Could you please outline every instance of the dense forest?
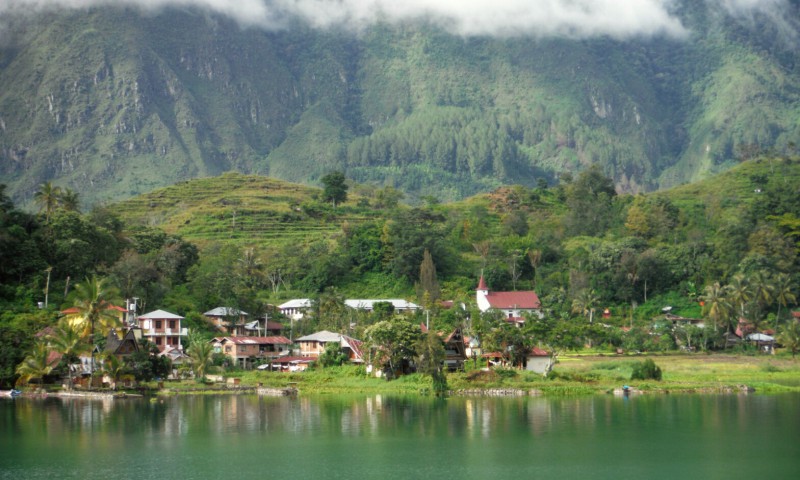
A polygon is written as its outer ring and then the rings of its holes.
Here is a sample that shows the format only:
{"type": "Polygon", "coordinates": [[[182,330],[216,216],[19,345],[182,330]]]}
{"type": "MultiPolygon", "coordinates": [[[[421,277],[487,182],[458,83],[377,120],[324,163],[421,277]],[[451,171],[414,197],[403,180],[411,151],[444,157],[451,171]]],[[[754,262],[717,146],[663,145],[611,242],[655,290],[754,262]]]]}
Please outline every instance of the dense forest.
{"type": "Polygon", "coordinates": [[[77,304],[88,289],[118,304],[136,296],[143,311],[161,309],[184,315],[190,329],[203,336],[213,332],[200,313],[221,306],[241,308],[257,318],[283,319],[273,307],[290,298],[314,298],[315,308],[312,317],[292,325],[294,336],[324,328],[361,337],[370,326],[392,318],[391,312],[360,313],[344,308],[344,298],[407,298],[425,306],[416,324],[427,315],[434,329],[445,330],[458,326],[496,346],[517,342],[560,348],[592,348],[661,351],[679,348],[722,349],[724,333],[734,331],[742,318],[758,331],[786,330],[798,298],[800,230],[800,159],[796,156],[759,156],[709,180],[647,195],[618,194],[611,179],[595,166],[573,176],[564,174],[554,186],[542,180],[536,187],[510,186],[450,204],[427,196],[422,207],[404,205],[403,193],[390,187],[376,188],[354,183],[337,171],[325,176],[325,190],[313,189],[262,177],[233,174],[186,182],[120,203],[81,213],[79,193],[45,183],[36,194],[37,214],[21,211],[1,189],[0,216],[0,378],[4,384],[14,383],[17,367],[36,344],[35,333],[58,324],[58,311],[77,304]],[[492,290],[536,290],[543,304],[544,319],[530,319],[523,329],[510,328],[493,315],[481,315],[475,308],[474,291],[481,273],[492,290]],[[677,316],[705,319],[710,329],[677,328],[662,315],[666,306],[677,316]],[[442,300],[454,300],[456,308],[443,308],[442,300]]]}

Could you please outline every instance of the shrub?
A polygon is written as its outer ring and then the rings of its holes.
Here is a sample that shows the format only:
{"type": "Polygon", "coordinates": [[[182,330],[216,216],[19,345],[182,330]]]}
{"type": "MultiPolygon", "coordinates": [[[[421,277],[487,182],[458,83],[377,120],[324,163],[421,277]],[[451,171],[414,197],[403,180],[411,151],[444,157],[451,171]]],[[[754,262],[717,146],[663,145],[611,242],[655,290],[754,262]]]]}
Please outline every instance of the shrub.
{"type": "Polygon", "coordinates": [[[646,380],[651,379],[660,381],[662,378],[662,371],[651,358],[644,361],[634,364],[631,376],[631,380],[646,380]]]}

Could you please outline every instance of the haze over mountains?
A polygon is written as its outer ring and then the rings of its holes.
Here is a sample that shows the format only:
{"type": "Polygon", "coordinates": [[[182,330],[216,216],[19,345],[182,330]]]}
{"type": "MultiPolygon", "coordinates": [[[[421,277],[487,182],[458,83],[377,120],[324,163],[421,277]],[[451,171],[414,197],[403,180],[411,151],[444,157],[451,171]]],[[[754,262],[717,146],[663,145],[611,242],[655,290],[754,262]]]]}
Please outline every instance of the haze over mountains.
{"type": "Polygon", "coordinates": [[[646,191],[694,180],[727,167],[754,149],[793,150],[800,139],[800,3],[796,0],[579,0],[507,1],[272,0],[10,0],[0,4],[0,176],[16,202],[27,203],[44,180],[79,191],[85,205],[121,199],[187,179],[235,170],[309,183],[335,168],[355,180],[393,186],[417,195],[434,194],[445,201],[511,183],[533,184],[599,163],[621,191],[646,191]]]}

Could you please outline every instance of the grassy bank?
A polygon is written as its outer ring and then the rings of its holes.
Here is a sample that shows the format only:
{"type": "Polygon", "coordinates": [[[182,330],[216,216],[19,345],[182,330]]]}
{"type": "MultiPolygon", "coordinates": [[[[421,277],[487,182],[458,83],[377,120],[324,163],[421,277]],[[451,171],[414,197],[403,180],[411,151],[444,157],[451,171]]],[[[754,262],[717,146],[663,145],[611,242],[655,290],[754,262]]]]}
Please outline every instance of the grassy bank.
{"type": "MultiPolygon", "coordinates": [[[[608,393],[627,385],[644,392],[663,393],[697,393],[738,392],[744,386],[752,388],[758,393],[800,392],[800,363],[787,356],[705,354],[640,356],[564,355],[547,380],[536,373],[507,369],[484,371],[476,368],[461,372],[447,374],[448,386],[453,391],[521,391],[549,396],[564,396],[608,393]],[[647,358],[653,359],[663,372],[663,380],[631,381],[630,377],[635,364],[647,358]]],[[[297,387],[302,395],[351,394],[418,394],[431,392],[431,383],[429,378],[420,374],[407,375],[391,381],[366,376],[363,367],[344,366],[296,373],[282,373],[253,371],[228,373],[225,377],[238,379],[238,385],[234,387],[219,385],[198,385],[195,381],[169,382],[164,386],[172,393],[217,393],[221,390],[245,390],[261,384],[267,387],[283,388],[292,386],[297,387]]]]}

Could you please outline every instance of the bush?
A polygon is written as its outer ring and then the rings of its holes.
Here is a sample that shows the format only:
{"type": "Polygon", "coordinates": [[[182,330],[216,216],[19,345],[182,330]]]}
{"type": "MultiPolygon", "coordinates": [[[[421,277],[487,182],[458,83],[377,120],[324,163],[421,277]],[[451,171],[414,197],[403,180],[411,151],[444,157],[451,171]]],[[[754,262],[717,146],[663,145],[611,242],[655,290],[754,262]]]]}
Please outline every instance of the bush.
{"type": "Polygon", "coordinates": [[[659,381],[662,379],[662,371],[651,358],[644,361],[634,364],[631,376],[631,380],[646,380],[651,379],[659,381]]]}

